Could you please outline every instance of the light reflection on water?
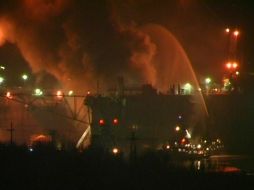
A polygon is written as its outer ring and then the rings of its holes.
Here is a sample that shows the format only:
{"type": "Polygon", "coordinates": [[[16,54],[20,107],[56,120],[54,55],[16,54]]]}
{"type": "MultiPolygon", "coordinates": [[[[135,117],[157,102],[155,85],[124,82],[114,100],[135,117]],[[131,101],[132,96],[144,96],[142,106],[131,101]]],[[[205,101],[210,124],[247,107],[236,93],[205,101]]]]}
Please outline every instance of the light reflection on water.
{"type": "Polygon", "coordinates": [[[183,160],[179,162],[174,162],[173,164],[178,167],[182,167],[182,168],[194,170],[198,172],[209,172],[232,173],[243,172],[250,175],[254,175],[254,157],[249,156],[237,155],[214,155],[207,158],[202,158],[194,160],[183,160]]]}

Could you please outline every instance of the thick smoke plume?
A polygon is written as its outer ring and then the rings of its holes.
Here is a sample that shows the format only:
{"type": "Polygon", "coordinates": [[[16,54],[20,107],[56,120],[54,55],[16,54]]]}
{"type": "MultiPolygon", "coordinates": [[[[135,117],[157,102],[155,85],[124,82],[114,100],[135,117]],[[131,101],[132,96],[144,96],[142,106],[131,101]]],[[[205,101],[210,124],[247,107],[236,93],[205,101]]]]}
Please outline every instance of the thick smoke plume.
{"type": "Polygon", "coordinates": [[[108,86],[112,85],[114,80],[120,75],[125,77],[136,83],[156,83],[156,71],[151,62],[153,56],[156,50],[156,46],[147,34],[143,32],[137,27],[124,25],[118,19],[114,18],[112,2],[106,1],[79,1],[57,0],[48,1],[38,0],[25,0],[21,1],[11,1],[5,8],[9,8],[15,5],[12,11],[3,9],[0,19],[0,30],[1,44],[7,41],[16,44],[25,59],[32,69],[34,73],[45,71],[57,78],[65,88],[84,89],[88,89],[95,88],[97,82],[103,81],[102,86],[108,86]]]}
{"type": "MultiPolygon", "coordinates": [[[[114,86],[115,80],[119,75],[124,77],[128,82],[138,84],[149,83],[164,91],[168,88],[170,82],[175,82],[166,77],[172,74],[170,60],[158,62],[158,55],[162,61],[168,52],[178,54],[174,48],[179,48],[173,44],[170,50],[156,48],[166,41],[164,32],[158,27],[145,27],[154,20],[154,24],[164,25],[166,31],[166,27],[181,28],[178,32],[183,40],[188,41],[185,36],[188,34],[197,40],[186,45],[194,56],[197,56],[192,58],[201,65],[207,57],[203,56],[198,53],[198,46],[205,46],[202,41],[193,29],[193,25],[198,23],[197,30],[207,24],[205,18],[195,2],[196,1],[184,1],[160,2],[157,8],[153,6],[154,2],[151,0],[145,1],[141,0],[137,1],[97,0],[92,1],[88,0],[77,1],[63,0],[13,0],[0,4],[0,44],[7,42],[15,44],[20,50],[24,58],[31,67],[34,73],[47,72],[60,81],[64,88],[83,89],[95,89],[98,83],[103,89],[114,86]],[[150,33],[161,33],[161,40],[150,33]],[[189,18],[195,23],[186,24],[189,18]],[[164,15],[167,9],[168,15],[164,15]],[[194,15],[193,10],[197,12],[194,15]]],[[[209,36],[208,32],[212,26],[202,33],[209,36]]],[[[207,47],[216,45],[207,43],[207,47]]],[[[179,82],[187,82],[183,80],[179,82]]]]}

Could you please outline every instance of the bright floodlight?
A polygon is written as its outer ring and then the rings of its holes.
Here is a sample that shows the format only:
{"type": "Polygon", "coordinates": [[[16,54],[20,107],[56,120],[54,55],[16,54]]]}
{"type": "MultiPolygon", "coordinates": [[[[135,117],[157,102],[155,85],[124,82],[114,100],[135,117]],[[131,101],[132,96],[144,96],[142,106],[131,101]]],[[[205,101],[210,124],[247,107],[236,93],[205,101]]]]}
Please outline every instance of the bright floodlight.
{"type": "Polygon", "coordinates": [[[190,83],[186,83],[184,86],[184,90],[186,91],[186,94],[190,94],[192,89],[192,85],[190,83]]]}
{"type": "Polygon", "coordinates": [[[4,66],[0,66],[0,69],[5,70],[5,67],[4,66]]]}
{"type": "Polygon", "coordinates": [[[70,96],[72,96],[74,92],[71,90],[68,92],[69,97],[70,96]]]}
{"type": "Polygon", "coordinates": [[[229,69],[235,69],[239,67],[237,66],[239,66],[237,62],[227,62],[226,64],[226,68],[229,69]]]}
{"type": "Polygon", "coordinates": [[[57,96],[57,98],[62,98],[63,96],[63,92],[60,90],[58,90],[56,94],[57,96]]]}
{"type": "Polygon", "coordinates": [[[237,30],[234,31],[234,35],[236,38],[239,34],[239,31],[237,30]]]}
{"type": "Polygon", "coordinates": [[[229,33],[231,31],[229,30],[231,29],[227,28],[225,29],[226,33],[229,33]]]}
{"type": "Polygon", "coordinates": [[[176,132],[180,131],[181,128],[178,126],[176,126],[175,131],[178,131],[176,132]]]}
{"type": "Polygon", "coordinates": [[[211,78],[206,78],[205,81],[206,84],[210,84],[211,82],[211,78]]]}
{"type": "Polygon", "coordinates": [[[25,82],[28,78],[28,75],[27,74],[23,74],[22,77],[22,78],[25,82]]]}
{"type": "Polygon", "coordinates": [[[41,96],[43,93],[41,89],[38,88],[34,90],[35,95],[37,96],[41,96]]]}
{"type": "Polygon", "coordinates": [[[1,85],[4,81],[4,78],[0,76],[0,83],[1,85]]]}
{"type": "Polygon", "coordinates": [[[186,83],[184,86],[186,90],[190,90],[192,87],[190,83],[186,83]]]}
{"type": "Polygon", "coordinates": [[[12,93],[8,91],[6,94],[6,97],[10,99],[12,98],[11,94],[12,93]]]}
{"type": "Polygon", "coordinates": [[[118,148],[113,148],[112,150],[113,154],[117,154],[119,152],[118,148]]]}
{"type": "Polygon", "coordinates": [[[233,68],[237,68],[238,66],[238,65],[235,61],[232,65],[233,68]]]}
{"type": "Polygon", "coordinates": [[[226,65],[227,68],[230,69],[231,69],[232,65],[231,61],[230,63],[229,61],[226,65]]]}

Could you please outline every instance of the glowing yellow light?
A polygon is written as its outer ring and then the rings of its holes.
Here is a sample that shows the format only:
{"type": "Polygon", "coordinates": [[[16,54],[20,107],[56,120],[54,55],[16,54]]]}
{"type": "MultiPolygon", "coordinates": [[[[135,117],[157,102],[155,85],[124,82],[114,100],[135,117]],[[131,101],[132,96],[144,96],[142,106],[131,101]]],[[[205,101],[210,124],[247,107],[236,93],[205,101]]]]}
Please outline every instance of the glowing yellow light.
{"type": "Polygon", "coordinates": [[[237,72],[234,74],[239,75],[240,74],[239,71],[235,71],[237,72]]]}
{"type": "Polygon", "coordinates": [[[227,27],[225,30],[226,33],[229,33],[230,31],[229,27],[228,29],[227,27]]]}
{"type": "Polygon", "coordinates": [[[197,169],[200,170],[201,168],[201,161],[199,161],[201,160],[197,161],[197,169]]]}
{"type": "Polygon", "coordinates": [[[199,145],[198,143],[197,148],[200,149],[201,147],[200,143],[199,145]]]}
{"type": "Polygon", "coordinates": [[[62,98],[63,96],[63,92],[59,90],[58,90],[56,94],[57,96],[57,98],[62,98]]]}
{"type": "Polygon", "coordinates": [[[184,137],[181,141],[182,145],[183,144],[187,141],[186,140],[184,137]]]}
{"type": "Polygon", "coordinates": [[[224,78],[223,80],[224,86],[225,87],[230,85],[231,84],[229,79],[228,78],[224,78]]]}
{"type": "Polygon", "coordinates": [[[10,99],[12,98],[11,94],[12,93],[8,91],[6,94],[6,97],[10,99]]]}
{"type": "Polygon", "coordinates": [[[229,61],[226,65],[226,66],[229,70],[232,66],[232,63],[230,62],[229,61]]]}
{"type": "Polygon", "coordinates": [[[170,145],[168,145],[167,144],[166,149],[170,149],[170,145]]]}
{"type": "Polygon", "coordinates": [[[133,125],[132,128],[133,130],[137,130],[138,128],[138,126],[137,125],[133,125]]]}
{"type": "Polygon", "coordinates": [[[71,89],[68,93],[69,96],[72,96],[74,93],[71,89]]]}
{"type": "Polygon", "coordinates": [[[118,148],[113,148],[112,151],[114,154],[120,153],[119,152],[118,148]]]}
{"type": "Polygon", "coordinates": [[[178,126],[176,126],[175,131],[180,131],[181,128],[178,126]]]}
{"type": "Polygon", "coordinates": [[[237,30],[234,31],[234,35],[236,38],[239,34],[239,31],[237,30]]]}
{"type": "Polygon", "coordinates": [[[232,65],[233,68],[237,68],[238,66],[238,65],[235,61],[232,65]]]}

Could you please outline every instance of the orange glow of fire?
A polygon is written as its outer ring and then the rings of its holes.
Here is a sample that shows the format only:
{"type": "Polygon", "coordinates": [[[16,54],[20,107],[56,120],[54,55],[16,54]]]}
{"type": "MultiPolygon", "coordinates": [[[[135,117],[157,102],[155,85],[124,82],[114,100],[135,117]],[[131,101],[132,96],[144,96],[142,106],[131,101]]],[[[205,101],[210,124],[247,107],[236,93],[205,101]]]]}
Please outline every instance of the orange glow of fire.
{"type": "Polygon", "coordinates": [[[0,46],[4,44],[5,40],[5,36],[3,31],[0,27],[0,46]]]}

